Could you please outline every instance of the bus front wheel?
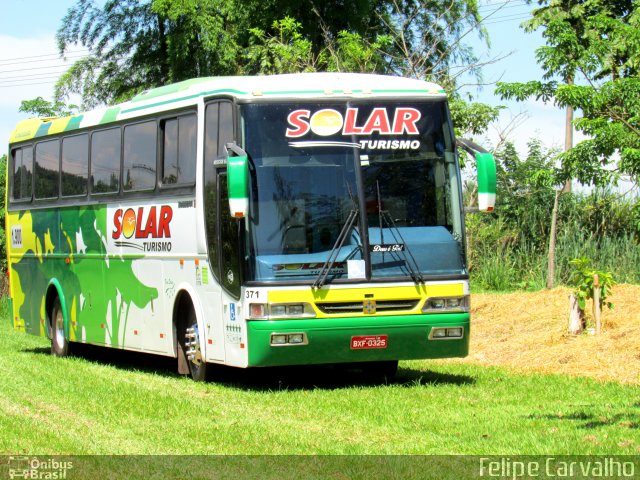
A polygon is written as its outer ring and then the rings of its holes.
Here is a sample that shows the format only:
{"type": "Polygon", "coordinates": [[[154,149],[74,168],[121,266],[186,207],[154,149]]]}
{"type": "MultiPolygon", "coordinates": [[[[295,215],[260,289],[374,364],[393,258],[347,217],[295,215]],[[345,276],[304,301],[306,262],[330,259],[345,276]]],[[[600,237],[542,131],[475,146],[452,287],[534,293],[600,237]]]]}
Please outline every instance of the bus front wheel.
{"type": "Polygon", "coordinates": [[[203,381],[207,380],[207,365],[203,353],[200,348],[200,333],[198,327],[196,314],[193,306],[190,306],[186,320],[181,337],[183,351],[186,356],[186,361],[188,365],[189,373],[194,381],[203,381]]]}
{"type": "Polygon", "coordinates": [[[69,340],[66,338],[64,326],[64,318],[60,301],[58,297],[56,297],[51,311],[51,353],[56,356],[62,357],[67,356],[70,352],[69,340]]]}

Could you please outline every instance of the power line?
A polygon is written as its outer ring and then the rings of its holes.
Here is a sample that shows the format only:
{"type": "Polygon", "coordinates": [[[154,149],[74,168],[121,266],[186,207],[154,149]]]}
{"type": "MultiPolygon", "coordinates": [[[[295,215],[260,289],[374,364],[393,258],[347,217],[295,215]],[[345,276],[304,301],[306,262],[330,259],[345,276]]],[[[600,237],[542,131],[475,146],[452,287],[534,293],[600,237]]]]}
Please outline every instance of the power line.
{"type": "Polygon", "coordinates": [[[8,85],[0,85],[0,89],[11,88],[28,86],[49,85],[56,83],[57,79],[52,80],[48,81],[33,83],[23,83],[8,85]]]}
{"type": "Polygon", "coordinates": [[[486,22],[482,22],[484,26],[485,25],[489,25],[503,23],[516,21],[521,20],[525,20],[531,18],[531,15],[520,15],[516,14],[516,15],[507,16],[503,17],[495,17],[497,18],[504,19],[502,20],[493,20],[486,22]]]}
{"type": "Polygon", "coordinates": [[[489,25],[520,20],[531,17],[531,8],[526,0],[507,0],[498,2],[484,4],[478,7],[479,14],[483,11],[488,11],[480,22],[484,25],[489,25]],[[525,11],[514,12],[513,8],[530,7],[525,11]],[[512,10],[511,12],[507,12],[508,8],[512,10]],[[497,14],[499,16],[493,16],[497,14]]]}
{"type": "Polygon", "coordinates": [[[7,80],[7,81],[0,80],[0,86],[19,86],[25,84],[22,82],[37,81],[52,80],[56,82],[60,75],[50,75],[44,76],[39,78],[27,79],[7,80]]]}
{"type": "Polygon", "coordinates": [[[508,2],[503,2],[499,4],[492,4],[482,5],[478,7],[478,12],[489,10],[495,11],[500,10],[500,11],[509,9],[525,7],[529,5],[524,1],[506,1],[508,2]]]}
{"type": "Polygon", "coordinates": [[[29,68],[25,69],[21,69],[11,70],[0,71],[0,74],[9,73],[21,72],[37,70],[48,69],[55,68],[60,66],[62,65],[48,65],[50,66],[34,67],[29,68]]]}
{"type": "Polygon", "coordinates": [[[62,58],[56,58],[36,60],[28,60],[9,63],[1,64],[0,68],[3,67],[13,65],[18,65],[32,63],[37,63],[57,61],[59,60],[63,61],[80,58],[86,57],[86,55],[82,55],[70,56],[62,58]]]}
{"type": "MultiPolygon", "coordinates": [[[[50,54],[46,54],[31,56],[0,59],[0,62],[5,62],[18,61],[35,59],[37,58],[52,57],[60,58],[60,55],[57,53],[52,53],[50,54]]],[[[69,51],[65,54],[72,54],[81,53],[86,54],[90,52],[89,50],[78,50],[74,51],[69,51]]]]}
{"type": "Polygon", "coordinates": [[[61,65],[62,66],[52,67],[53,70],[49,72],[42,72],[33,74],[4,77],[0,77],[0,82],[12,81],[25,80],[31,78],[35,78],[55,74],[59,74],[64,72],[68,67],[61,65]]]}
{"type": "Polygon", "coordinates": [[[500,0],[496,2],[488,2],[478,6],[478,9],[482,9],[500,7],[513,4],[520,5],[527,5],[529,2],[526,0],[500,0]]]}

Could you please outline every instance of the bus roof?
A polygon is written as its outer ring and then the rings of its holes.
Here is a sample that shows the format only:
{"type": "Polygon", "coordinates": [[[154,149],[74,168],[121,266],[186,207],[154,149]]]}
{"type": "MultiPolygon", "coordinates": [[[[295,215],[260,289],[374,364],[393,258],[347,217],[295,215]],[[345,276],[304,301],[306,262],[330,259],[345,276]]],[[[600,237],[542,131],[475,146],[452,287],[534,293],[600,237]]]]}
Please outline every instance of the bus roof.
{"type": "Polygon", "coordinates": [[[33,118],[19,122],[10,137],[10,143],[16,143],[40,137],[137,117],[196,104],[201,96],[227,95],[240,99],[275,99],[386,98],[411,97],[445,97],[445,92],[439,85],[414,79],[381,75],[349,73],[301,73],[284,75],[231,77],[207,77],[193,79],[148,90],[137,95],[129,101],[117,105],[101,108],[71,116],[55,118],[33,118]]]}

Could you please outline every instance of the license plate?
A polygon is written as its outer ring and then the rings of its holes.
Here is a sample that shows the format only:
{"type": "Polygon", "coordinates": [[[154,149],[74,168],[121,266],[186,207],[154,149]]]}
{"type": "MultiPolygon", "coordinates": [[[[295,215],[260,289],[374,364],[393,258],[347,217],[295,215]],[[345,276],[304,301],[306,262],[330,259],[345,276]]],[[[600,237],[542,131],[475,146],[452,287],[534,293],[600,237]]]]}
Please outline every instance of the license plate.
{"type": "Polygon", "coordinates": [[[351,337],[351,349],[383,349],[387,348],[388,342],[388,335],[368,335],[366,336],[355,336],[351,337]]]}

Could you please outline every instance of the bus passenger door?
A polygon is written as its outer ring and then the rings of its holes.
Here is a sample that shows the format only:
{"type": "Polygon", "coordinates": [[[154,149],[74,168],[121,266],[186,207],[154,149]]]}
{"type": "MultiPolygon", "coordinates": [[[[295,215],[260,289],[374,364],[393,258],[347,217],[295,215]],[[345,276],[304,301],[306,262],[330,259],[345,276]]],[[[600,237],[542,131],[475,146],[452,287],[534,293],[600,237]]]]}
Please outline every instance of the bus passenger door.
{"type": "Polygon", "coordinates": [[[208,257],[211,273],[210,285],[212,300],[206,303],[213,309],[206,318],[205,329],[207,333],[207,360],[224,360],[226,364],[239,365],[238,360],[231,356],[227,344],[230,339],[240,345],[240,335],[228,335],[239,328],[240,314],[238,300],[240,296],[240,262],[238,246],[238,221],[229,215],[226,169],[226,154],[225,143],[233,141],[233,119],[231,102],[223,100],[210,103],[206,106],[205,125],[204,172],[205,172],[204,203],[208,257]]]}

